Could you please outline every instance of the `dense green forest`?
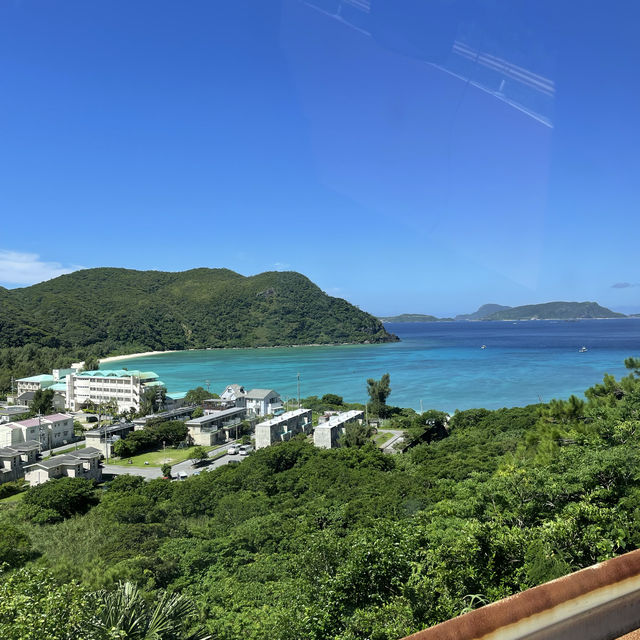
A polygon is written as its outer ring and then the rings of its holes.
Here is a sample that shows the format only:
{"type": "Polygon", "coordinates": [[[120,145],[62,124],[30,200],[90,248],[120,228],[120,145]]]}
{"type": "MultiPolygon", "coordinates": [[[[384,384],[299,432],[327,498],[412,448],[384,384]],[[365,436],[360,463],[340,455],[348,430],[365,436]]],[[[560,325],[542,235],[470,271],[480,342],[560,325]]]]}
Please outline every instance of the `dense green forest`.
{"type": "Polygon", "coordinates": [[[309,344],[384,342],[398,339],[386,332],[380,321],[340,298],[330,297],[303,275],[293,272],[268,272],[249,277],[224,269],[198,269],[182,272],[139,271],[111,268],[97,268],[79,271],[28,287],[9,290],[0,287],[0,391],[9,389],[11,375],[19,377],[48,371],[53,367],[68,366],[73,360],[153,350],[223,347],[244,347],[309,344]]]}
{"type": "MultiPolygon", "coordinates": [[[[370,445],[319,451],[302,437],[258,451],[239,464],[225,466],[182,482],[121,477],[97,491],[75,479],[53,481],[25,493],[20,503],[0,503],[0,561],[10,562],[0,582],[0,635],[4,638],[36,638],[42,620],[31,612],[56,609],[56,634],[50,629],[48,638],[112,638],[102,621],[124,589],[137,586],[149,608],[178,593],[194,606],[181,633],[160,638],[187,637],[187,628],[201,627],[215,639],[395,639],[478,606],[640,546],[640,361],[629,360],[630,375],[618,381],[611,376],[587,391],[586,398],[494,411],[479,409],[458,412],[451,418],[444,438],[421,443],[402,455],[384,455],[370,445]]],[[[398,420],[411,422],[414,429],[430,419],[407,411],[398,420]]]]}

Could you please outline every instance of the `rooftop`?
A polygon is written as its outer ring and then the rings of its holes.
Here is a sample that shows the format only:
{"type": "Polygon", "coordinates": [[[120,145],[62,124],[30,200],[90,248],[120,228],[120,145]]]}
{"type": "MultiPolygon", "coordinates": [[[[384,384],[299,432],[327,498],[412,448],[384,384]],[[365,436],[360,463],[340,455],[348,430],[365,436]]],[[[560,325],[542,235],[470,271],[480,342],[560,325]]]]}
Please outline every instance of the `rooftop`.
{"type": "Polygon", "coordinates": [[[0,457],[14,456],[19,454],[26,453],[30,451],[39,450],[40,446],[39,442],[33,441],[25,441],[27,442],[12,445],[5,447],[0,448],[0,457]]]}
{"type": "Polygon", "coordinates": [[[208,423],[216,421],[223,418],[246,412],[244,408],[233,408],[219,411],[213,411],[198,418],[194,418],[184,423],[188,426],[205,425],[208,423]]]}
{"type": "Polygon", "coordinates": [[[262,422],[256,425],[256,427],[263,426],[272,426],[280,423],[285,422],[290,419],[299,416],[304,415],[312,411],[308,409],[300,408],[282,414],[278,416],[262,422]]]}
{"type": "Polygon", "coordinates": [[[121,378],[128,377],[136,377],[142,379],[157,379],[158,375],[153,372],[142,372],[138,370],[132,370],[120,369],[114,370],[100,369],[98,370],[84,371],[75,375],[79,377],[100,377],[104,378],[113,377],[121,378]]]}
{"type": "Polygon", "coordinates": [[[118,432],[126,430],[131,430],[135,428],[135,424],[128,422],[121,422],[109,425],[104,425],[91,430],[87,431],[85,435],[92,436],[118,433],[118,432]]]}
{"type": "Polygon", "coordinates": [[[149,387],[158,386],[166,387],[165,383],[163,381],[157,380],[153,380],[153,381],[145,383],[145,387],[149,387]]]}
{"type": "Polygon", "coordinates": [[[249,399],[264,399],[270,395],[270,394],[274,394],[278,395],[276,391],[272,389],[253,389],[246,393],[245,397],[249,399]]]}
{"type": "Polygon", "coordinates": [[[40,449],[41,446],[39,442],[32,440],[28,440],[28,441],[21,443],[11,445],[11,449],[12,448],[18,451],[23,452],[40,449]]]}
{"type": "Polygon", "coordinates": [[[176,400],[180,399],[184,399],[188,392],[167,392],[167,397],[176,400]]]}
{"type": "Polygon", "coordinates": [[[346,422],[363,416],[364,412],[361,410],[352,410],[340,413],[336,415],[331,416],[328,421],[318,424],[316,428],[329,428],[337,426],[345,423],[346,422]]]}
{"type": "Polygon", "coordinates": [[[53,375],[49,374],[40,374],[42,375],[37,375],[18,379],[17,382],[51,382],[54,380],[53,375]]]}
{"type": "Polygon", "coordinates": [[[54,413],[56,414],[52,414],[44,416],[42,418],[53,422],[70,419],[72,418],[72,416],[67,414],[61,413],[54,413]]]}

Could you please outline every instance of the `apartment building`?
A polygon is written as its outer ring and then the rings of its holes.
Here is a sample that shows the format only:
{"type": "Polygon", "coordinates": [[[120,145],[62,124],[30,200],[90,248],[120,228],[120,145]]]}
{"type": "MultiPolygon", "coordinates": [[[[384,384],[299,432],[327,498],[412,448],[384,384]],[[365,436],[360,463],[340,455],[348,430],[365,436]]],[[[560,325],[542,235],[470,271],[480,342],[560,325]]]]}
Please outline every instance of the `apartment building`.
{"type": "Polygon", "coordinates": [[[295,435],[302,433],[309,434],[312,429],[312,414],[311,410],[301,408],[293,411],[290,411],[266,421],[257,424],[255,428],[255,443],[256,449],[264,448],[278,442],[290,440],[295,435]]]}
{"type": "Polygon", "coordinates": [[[112,400],[116,400],[119,413],[132,409],[139,411],[145,389],[165,386],[156,373],[121,369],[119,370],[105,370],[85,371],[66,376],[66,388],[67,406],[74,411],[79,409],[91,402],[97,405],[112,400]]]}
{"type": "Polygon", "coordinates": [[[71,442],[74,434],[73,427],[73,417],[67,414],[56,413],[48,415],[17,421],[0,424],[0,446],[11,446],[29,441],[39,442],[42,450],[58,447],[71,442]]]}
{"type": "Polygon", "coordinates": [[[347,424],[362,420],[365,412],[357,410],[345,411],[332,416],[326,421],[317,425],[314,430],[314,443],[316,447],[329,449],[337,447],[339,438],[344,432],[347,424]]]}

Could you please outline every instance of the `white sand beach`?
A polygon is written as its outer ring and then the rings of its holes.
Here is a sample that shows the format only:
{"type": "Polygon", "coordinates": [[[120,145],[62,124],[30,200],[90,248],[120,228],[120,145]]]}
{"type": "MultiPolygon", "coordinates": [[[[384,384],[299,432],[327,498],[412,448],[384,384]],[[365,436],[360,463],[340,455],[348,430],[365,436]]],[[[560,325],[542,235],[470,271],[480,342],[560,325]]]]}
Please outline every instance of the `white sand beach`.
{"type": "Polygon", "coordinates": [[[123,355],[114,356],[98,359],[101,365],[105,363],[127,358],[125,359],[147,356],[170,353],[176,352],[178,350],[168,350],[164,351],[153,351],[138,353],[123,355]]]}

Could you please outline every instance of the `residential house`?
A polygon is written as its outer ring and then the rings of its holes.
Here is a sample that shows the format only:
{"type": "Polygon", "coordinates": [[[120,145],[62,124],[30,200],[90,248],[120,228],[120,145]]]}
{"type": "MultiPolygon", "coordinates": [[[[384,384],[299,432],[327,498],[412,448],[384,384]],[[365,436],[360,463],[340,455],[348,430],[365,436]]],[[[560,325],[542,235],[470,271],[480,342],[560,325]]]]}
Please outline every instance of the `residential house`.
{"type": "Polygon", "coordinates": [[[244,395],[245,405],[248,413],[260,416],[265,416],[270,415],[283,408],[283,404],[280,395],[275,391],[271,389],[253,389],[244,395]]]}
{"type": "Polygon", "coordinates": [[[101,454],[96,448],[85,448],[65,454],[55,456],[46,460],[39,461],[25,468],[25,478],[31,486],[36,486],[54,478],[71,477],[91,479],[101,481],[102,471],[99,463],[101,454]]]}
{"type": "Polygon", "coordinates": [[[362,420],[364,417],[364,411],[352,410],[334,415],[324,422],[317,425],[314,430],[314,443],[316,447],[329,449],[337,447],[339,438],[344,432],[347,424],[362,420]]]}
{"type": "Polygon", "coordinates": [[[257,424],[255,428],[255,443],[256,449],[263,448],[280,441],[287,441],[295,435],[301,433],[309,434],[312,429],[312,414],[311,410],[301,408],[296,410],[287,412],[266,421],[257,424]]]}
{"type": "Polygon", "coordinates": [[[245,406],[246,389],[242,386],[237,384],[232,384],[227,386],[221,394],[219,399],[224,402],[233,402],[234,406],[241,407],[245,406]]]}
{"type": "Polygon", "coordinates": [[[35,462],[39,448],[39,442],[31,441],[14,445],[10,447],[0,447],[0,484],[5,482],[16,481],[24,476],[24,467],[35,462]]]}

